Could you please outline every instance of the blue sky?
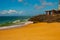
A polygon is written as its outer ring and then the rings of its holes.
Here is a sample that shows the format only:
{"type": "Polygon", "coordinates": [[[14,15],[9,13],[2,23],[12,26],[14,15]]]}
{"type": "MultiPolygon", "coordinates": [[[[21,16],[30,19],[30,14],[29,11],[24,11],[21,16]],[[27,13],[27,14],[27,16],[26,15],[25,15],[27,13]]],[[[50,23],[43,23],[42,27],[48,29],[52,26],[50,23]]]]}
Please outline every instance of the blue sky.
{"type": "Polygon", "coordinates": [[[0,16],[32,16],[45,13],[44,11],[48,10],[57,9],[58,9],[58,0],[0,0],[0,16]]]}

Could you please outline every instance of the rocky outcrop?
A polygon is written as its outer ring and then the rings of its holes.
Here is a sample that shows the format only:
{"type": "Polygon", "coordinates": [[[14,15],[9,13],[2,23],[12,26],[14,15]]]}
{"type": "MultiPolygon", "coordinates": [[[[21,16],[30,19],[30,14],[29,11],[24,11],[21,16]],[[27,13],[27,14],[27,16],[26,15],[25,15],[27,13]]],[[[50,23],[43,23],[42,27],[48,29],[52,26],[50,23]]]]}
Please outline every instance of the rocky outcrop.
{"type": "Polygon", "coordinates": [[[60,14],[56,15],[48,15],[50,16],[46,15],[41,15],[35,16],[29,19],[29,21],[33,21],[34,23],[41,22],[50,22],[48,23],[53,22],[60,22],[60,14]]]}

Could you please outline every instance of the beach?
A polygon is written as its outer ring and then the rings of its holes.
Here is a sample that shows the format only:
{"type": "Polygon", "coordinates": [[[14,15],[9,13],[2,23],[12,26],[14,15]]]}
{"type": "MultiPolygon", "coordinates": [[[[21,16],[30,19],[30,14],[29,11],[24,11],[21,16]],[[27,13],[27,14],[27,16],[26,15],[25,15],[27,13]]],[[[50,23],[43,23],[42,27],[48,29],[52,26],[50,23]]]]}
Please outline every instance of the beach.
{"type": "Polygon", "coordinates": [[[60,23],[37,23],[33,24],[30,24],[20,27],[8,29],[0,30],[0,40],[60,40],[60,23]]]}

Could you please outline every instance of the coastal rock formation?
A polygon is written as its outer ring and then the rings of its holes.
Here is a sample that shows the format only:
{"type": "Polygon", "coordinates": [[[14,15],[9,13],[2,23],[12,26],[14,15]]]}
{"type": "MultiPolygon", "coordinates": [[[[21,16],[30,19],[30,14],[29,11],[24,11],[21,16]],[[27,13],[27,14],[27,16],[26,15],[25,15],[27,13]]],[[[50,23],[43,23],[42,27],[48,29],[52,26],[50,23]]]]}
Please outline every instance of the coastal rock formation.
{"type": "Polygon", "coordinates": [[[33,21],[34,23],[41,22],[50,22],[48,23],[53,22],[60,22],[60,14],[55,14],[57,15],[48,15],[50,16],[46,15],[41,15],[35,16],[29,19],[29,21],[33,21]]]}

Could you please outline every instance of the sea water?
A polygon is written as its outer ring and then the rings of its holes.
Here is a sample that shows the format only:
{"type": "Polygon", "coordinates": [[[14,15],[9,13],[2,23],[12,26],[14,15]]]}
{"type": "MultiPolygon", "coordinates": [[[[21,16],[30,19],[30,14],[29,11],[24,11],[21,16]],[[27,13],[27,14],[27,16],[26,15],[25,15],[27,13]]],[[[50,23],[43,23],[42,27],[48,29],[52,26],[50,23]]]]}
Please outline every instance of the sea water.
{"type": "Polygon", "coordinates": [[[0,26],[7,26],[11,25],[20,24],[20,23],[28,21],[29,18],[31,18],[31,16],[0,16],[0,26]]]}

